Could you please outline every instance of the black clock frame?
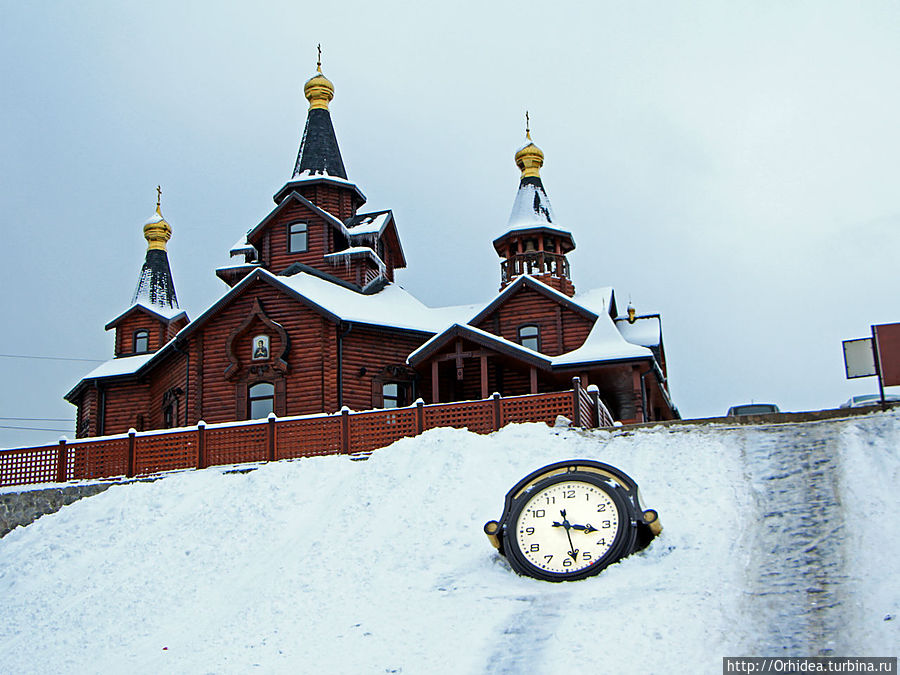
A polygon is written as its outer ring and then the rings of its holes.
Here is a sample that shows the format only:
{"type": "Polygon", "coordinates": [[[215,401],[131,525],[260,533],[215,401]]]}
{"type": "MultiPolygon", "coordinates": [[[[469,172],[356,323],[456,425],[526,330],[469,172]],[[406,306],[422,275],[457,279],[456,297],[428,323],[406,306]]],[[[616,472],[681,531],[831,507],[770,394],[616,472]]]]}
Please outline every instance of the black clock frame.
{"type": "Polygon", "coordinates": [[[548,581],[579,580],[599,573],[609,565],[634,552],[643,549],[662,529],[656,510],[642,508],[637,484],[626,474],[613,466],[593,460],[580,459],[557,462],[538,469],[520,480],[506,495],[503,513],[498,521],[490,521],[484,525],[484,530],[492,544],[509,560],[511,566],[517,573],[548,581]],[[602,557],[589,566],[571,573],[557,573],[544,570],[531,563],[519,548],[514,529],[522,510],[535,492],[565,481],[577,481],[592,484],[609,495],[619,512],[619,526],[613,545],[602,557]]]}

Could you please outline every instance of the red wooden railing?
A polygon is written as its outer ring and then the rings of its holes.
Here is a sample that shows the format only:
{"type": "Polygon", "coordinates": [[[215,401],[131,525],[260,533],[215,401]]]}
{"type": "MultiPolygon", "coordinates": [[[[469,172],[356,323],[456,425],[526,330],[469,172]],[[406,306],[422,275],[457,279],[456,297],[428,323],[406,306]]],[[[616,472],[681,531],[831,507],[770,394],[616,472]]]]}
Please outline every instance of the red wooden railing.
{"type": "Polygon", "coordinates": [[[207,425],[202,422],[195,426],[176,429],[139,432],[71,441],[61,439],[58,445],[0,450],[0,486],[101,478],[142,476],[173,470],[321,455],[366,453],[388,445],[401,438],[417,435],[428,429],[439,427],[467,428],[475,433],[491,433],[512,422],[544,422],[552,425],[561,414],[580,427],[612,426],[613,420],[594,388],[582,389],[578,378],[573,378],[573,390],[543,394],[503,397],[498,394],[484,400],[425,405],[421,400],[405,408],[352,412],[347,409],[335,414],[283,418],[207,425]]]}

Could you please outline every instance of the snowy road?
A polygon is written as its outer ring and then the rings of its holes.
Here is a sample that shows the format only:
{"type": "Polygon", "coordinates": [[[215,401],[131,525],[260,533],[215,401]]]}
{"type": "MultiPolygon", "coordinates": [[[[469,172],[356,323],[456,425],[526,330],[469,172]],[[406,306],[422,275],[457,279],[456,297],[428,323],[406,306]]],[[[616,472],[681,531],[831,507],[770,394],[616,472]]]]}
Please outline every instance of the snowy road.
{"type": "Polygon", "coordinates": [[[842,420],[766,426],[689,425],[612,433],[552,429],[540,424],[510,426],[489,437],[440,428],[377,452],[365,463],[334,457],[268,464],[248,473],[225,474],[221,468],[178,474],[157,482],[116,486],[0,539],[0,672],[269,673],[556,673],[587,672],[721,673],[723,656],[895,655],[900,641],[900,552],[895,523],[900,507],[900,412],[842,420]],[[482,523],[499,516],[506,490],[525,474],[554,460],[589,457],[620,467],[640,484],[646,506],[658,509],[665,531],[645,551],[608,568],[598,577],[568,584],[549,584],[515,576],[482,535],[482,523]]]}
{"type": "Polygon", "coordinates": [[[841,426],[832,423],[804,424],[800,429],[792,425],[751,430],[744,434],[743,454],[751,481],[760,526],[754,530],[752,549],[755,553],[750,567],[751,613],[760,627],[759,640],[753,651],[770,655],[802,654],[826,656],[852,654],[852,645],[844,644],[840,637],[845,600],[842,595],[847,573],[843,544],[846,527],[840,501],[840,454],[833,451],[838,448],[841,426]]]}

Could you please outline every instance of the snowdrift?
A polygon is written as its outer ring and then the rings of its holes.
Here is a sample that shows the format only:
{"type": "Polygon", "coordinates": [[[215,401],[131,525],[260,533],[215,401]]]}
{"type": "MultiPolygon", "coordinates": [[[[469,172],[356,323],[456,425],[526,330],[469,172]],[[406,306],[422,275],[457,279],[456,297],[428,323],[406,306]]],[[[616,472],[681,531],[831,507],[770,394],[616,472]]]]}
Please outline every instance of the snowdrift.
{"type": "Polygon", "coordinates": [[[0,673],[101,672],[553,673],[590,672],[720,673],[723,655],[892,655],[900,641],[900,561],[895,529],[900,481],[900,414],[895,412],[845,420],[763,427],[684,426],[611,433],[515,424],[487,437],[445,428],[400,441],[360,463],[338,456],[265,464],[245,473],[225,467],[174,474],[160,481],[116,486],[0,539],[0,673]],[[645,503],[658,510],[665,530],[649,548],[584,581],[556,585],[514,575],[482,534],[483,523],[500,515],[504,493],[522,476],[546,463],[576,457],[598,459],[623,469],[640,484],[645,503]]]}

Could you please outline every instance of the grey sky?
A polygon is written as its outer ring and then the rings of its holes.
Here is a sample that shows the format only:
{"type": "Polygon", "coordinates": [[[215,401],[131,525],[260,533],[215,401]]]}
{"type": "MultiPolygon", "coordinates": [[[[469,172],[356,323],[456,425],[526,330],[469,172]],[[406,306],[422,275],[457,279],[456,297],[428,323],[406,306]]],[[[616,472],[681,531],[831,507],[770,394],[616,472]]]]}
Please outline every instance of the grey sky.
{"type": "MultiPolygon", "coordinates": [[[[790,410],[833,407],[852,394],[878,391],[875,379],[844,380],[840,340],[866,336],[871,324],[900,321],[896,268],[900,239],[898,88],[900,6],[893,2],[672,2],[659,3],[369,3],[181,3],[4,3],[0,36],[1,214],[5,236],[0,353],[105,359],[112,355],[112,338],[102,327],[130,302],[146,246],[140,226],[155,208],[156,184],[163,188],[163,212],[175,231],[168,248],[180,304],[194,318],[226,288],[212,270],[227,263],[229,246],[273,208],[272,196],[290,176],[307,110],[301,86],[314,73],[317,41],[323,44],[323,70],[336,86],[332,115],[348,174],[368,197],[367,209],[393,208],[409,264],[398,281],[431,306],[487,300],[499,285],[499,261],[490,243],[505,227],[519,178],[512,155],[523,143],[524,110],[531,112],[533,139],[547,155],[542,176],[558,221],[573,233],[578,249],[570,256],[576,290],[613,285],[621,307],[631,298],[639,312],[661,311],[673,398],[684,416],[720,415],[730,404],[765,399],[790,410]]],[[[60,398],[93,364],[0,358],[0,417],[71,418],[75,409],[60,398]]],[[[60,434],[0,429],[0,448],[55,440],[60,434]]],[[[72,423],[0,420],[0,425],[72,429],[72,423]]]]}

